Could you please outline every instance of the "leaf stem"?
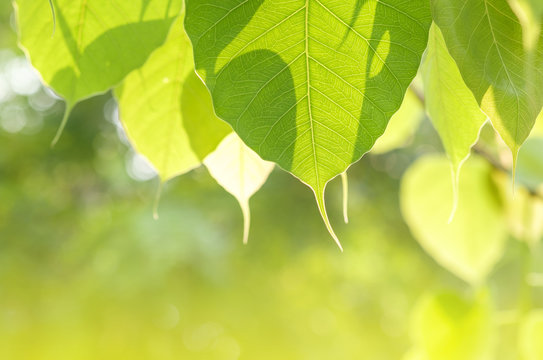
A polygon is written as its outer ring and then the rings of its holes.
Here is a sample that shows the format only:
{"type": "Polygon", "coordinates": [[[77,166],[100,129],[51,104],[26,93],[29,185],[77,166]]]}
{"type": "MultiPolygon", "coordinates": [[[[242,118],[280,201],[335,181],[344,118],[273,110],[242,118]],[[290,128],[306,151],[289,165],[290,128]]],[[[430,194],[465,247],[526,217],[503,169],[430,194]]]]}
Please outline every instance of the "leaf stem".
{"type": "MultiPolygon", "coordinates": [[[[477,144],[472,147],[472,151],[478,155],[482,157],[495,169],[506,174],[510,174],[512,170],[509,169],[496,159],[490,154],[482,147],[477,144]]],[[[425,97],[421,89],[411,84],[410,88],[416,96],[420,102],[422,106],[425,106],[425,97]]],[[[543,195],[538,191],[523,184],[523,186],[528,192],[532,197],[537,198],[543,200],[543,195]]],[[[515,186],[514,183],[515,176],[513,173],[513,187],[515,186]]],[[[513,172],[515,167],[513,166],[513,172]]]]}
{"type": "Polygon", "coordinates": [[[51,147],[55,146],[59,140],[64,130],[71,112],[72,108],[72,107],[68,102],[66,105],[65,112],[62,119],[59,127],[51,143],[51,147]]]}

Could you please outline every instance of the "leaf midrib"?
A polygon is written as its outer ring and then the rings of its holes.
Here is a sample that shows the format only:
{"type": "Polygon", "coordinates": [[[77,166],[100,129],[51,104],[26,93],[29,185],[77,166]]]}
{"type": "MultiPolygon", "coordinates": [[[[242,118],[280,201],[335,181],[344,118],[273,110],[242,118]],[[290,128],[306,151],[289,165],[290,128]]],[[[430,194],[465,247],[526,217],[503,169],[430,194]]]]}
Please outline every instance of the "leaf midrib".
{"type": "Polygon", "coordinates": [[[483,0],[485,7],[485,15],[488,21],[490,30],[492,36],[494,47],[495,45],[497,51],[503,68],[506,74],[508,80],[514,92],[517,105],[517,110],[516,114],[517,114],[515,125],[515,132],[514,139],[515,143],[518,143],[518,129],[520,120],[519,117],[520,104],[519,103],[519,95],[515,86],[512,80],[507,67],[502,56],[499,44],[496,38],[494,30],[488,8],[487,0],[483,0]]]}
{"type": "Polygon", "coordinates": [[[320,190],[321,184],[320,184],[315,140],[314,127],[312,114],[311,95],[310,75],[309,58],[309,19],[308,21],[309,13],[309,1],[311,0],[306,0],[305,3],[305,46],[306,68],[307,95],[308,107],[308,113],[310,124],[311,137],[313,156],[315,172],[316,188],[316,193],[320,195],[321,191],[320,190]]]}

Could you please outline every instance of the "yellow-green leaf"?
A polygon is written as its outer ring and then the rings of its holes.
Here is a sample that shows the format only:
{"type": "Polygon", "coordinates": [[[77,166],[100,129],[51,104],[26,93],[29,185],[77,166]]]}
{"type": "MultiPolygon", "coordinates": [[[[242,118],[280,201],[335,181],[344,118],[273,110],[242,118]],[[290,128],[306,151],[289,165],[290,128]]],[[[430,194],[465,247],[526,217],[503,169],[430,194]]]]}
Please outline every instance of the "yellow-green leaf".
{"type": "Polygon", "coordinates": [[[231,130],[229,126],[214,115],[210,96],[205,86],[195,74],[190,43],[184,32],[181,19],[174,25],[166,43],[154,52],[143,67],[131,73],[115,93],[119,102],[121,121],[135,150],[147,158],[157,171],[163,181],[184,173],[200,165],[204,157],[216,148],[219,143],[231,130]]]}
{"type": "Polygon", "coordinates": [[[222,187],[237,199],[241,207],[244,219],[244,227],[243,242],[247,243],[250,225],[250,216],[249,199],[265,182],[274,167],[274,163],[262,160],[254,151],[247,147],[239,137],[234,133],[230,133],[219,145],[215,151],[210,154],[204,159],[204,163],[212,176],[222,187]]]}
{"type": "Polygon", "coordinates": [[[491,165],[479,157],[472,157],[467,160],[459,179],[459,201],[456,213],[452,221],[448,222],[453,199],[452,186],[450,179],[450,162],[443,156],[425,156],[412,165],[405,174],[401,186],[401,205],[403,216],[416,239],[421,245],[440,265],[471,284],[480,284],[492,269],[494,265],[502,256],[507,235],[507,229],[503,204],[491,179],[491,165]]]}

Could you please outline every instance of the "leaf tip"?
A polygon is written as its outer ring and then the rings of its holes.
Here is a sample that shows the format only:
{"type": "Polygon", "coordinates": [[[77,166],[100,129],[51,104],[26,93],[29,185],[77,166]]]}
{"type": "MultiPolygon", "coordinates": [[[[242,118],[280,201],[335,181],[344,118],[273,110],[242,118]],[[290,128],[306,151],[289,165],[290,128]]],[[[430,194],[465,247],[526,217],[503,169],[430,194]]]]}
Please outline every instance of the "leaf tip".
{"type": "Polygon", "coordinates": [[[327,229],[336,244],[339,248],[341,252],[343,252],[343,248],[339,240],[332,227],[327,214],[326,210],[324,194],[324,189],[321,191],[316,191],[312,188],[315,194],[317,205],[322,218],[327,229]]]}
{"type": "Polygon", "coordinates": [[[241,203],[240,204],[243,216],[244,225],[243,228],[243,243],[245,246],[248,242],[249,233],[250,225],[250,210],[248,200],[247,202],[241,203]]]}
{"type": "Polygon", "coordinates": [[[66,107],[65,112],[62,119],[58,129],[50,145],[53,149],[55,146],[58,142],[64,130],[71,112],[71,105],[67,103],[66,107]]]}

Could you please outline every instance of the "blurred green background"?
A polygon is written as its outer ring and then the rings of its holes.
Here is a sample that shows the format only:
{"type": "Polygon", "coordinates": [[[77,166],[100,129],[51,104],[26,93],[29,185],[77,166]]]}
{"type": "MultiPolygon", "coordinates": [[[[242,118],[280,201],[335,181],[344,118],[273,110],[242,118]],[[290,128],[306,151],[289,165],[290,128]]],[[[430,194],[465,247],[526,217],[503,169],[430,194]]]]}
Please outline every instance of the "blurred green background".
{"type": "Polygon", "coordinates": [[[435,263],[412,237],[399,212],[399,179],[407,167],[421,154],[442,151],[434,131],[426,120],[408,147],[382,155],[368,155],[350,170],[350,225],[342,224],[341,183],[334,179],[327,192],[328,212],[346,251],[342,254],[327,234],[310,190],[284,171],[275,170],[263,188],[252,198],[252,227],[248,246],[241,245],[242,219],[237,202],[201,168],[165,184],[156,221],[151,214],[159,181],[144,161],[132,151],[118,122],[115,103],[108,93],[83,102],[75,108],[61,140],[54,148],[50,146],[65,106],[43,87],[16,44],[11,4],[4,0],[0,5],[0,359],[373,359],[425,359],[416,350],[433,331],[444,331],[452,342],[436,348],[440,359],[517,359],[529,353],[519,346],[517,308],[543,306],[543,293],[522,283],[528,256],[537,268],[540,250],[528,255],[523,244],[510,238],[505,257],[499,262],[485,288],[473,289],[435,263]]]}

